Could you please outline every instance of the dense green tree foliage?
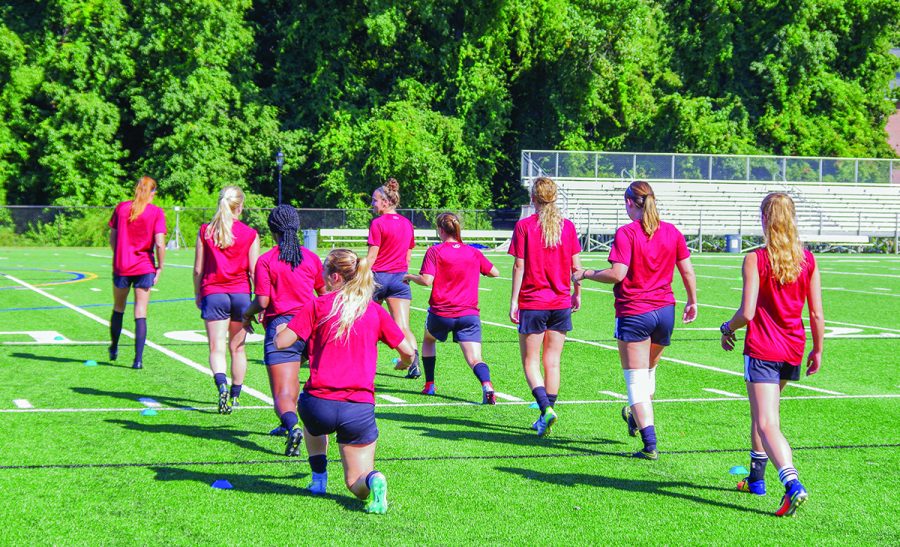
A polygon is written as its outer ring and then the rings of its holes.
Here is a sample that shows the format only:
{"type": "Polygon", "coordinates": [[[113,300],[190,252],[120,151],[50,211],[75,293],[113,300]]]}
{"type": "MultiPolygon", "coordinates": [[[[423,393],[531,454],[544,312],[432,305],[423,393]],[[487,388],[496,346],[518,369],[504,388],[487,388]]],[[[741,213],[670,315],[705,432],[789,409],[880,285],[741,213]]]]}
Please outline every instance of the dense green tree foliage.
{"type": "Polygon", "coordinates": [[[491,0],[166,0],[7,0],[0,3],[0,200],[11,203],[108,204],[127,196],[138,174],[158,178],[163,202],[205,205],[222,184],[239,183],[268,204],[274,195],[274,152],[285,150],[285,196],[298,206],[364,206],[372,189],[389,175],[400,179],[404,206],[482,208],[517,204],[519,151],[524,148],[864,156],[890,156],[883,126],[894,105],[885,98],[898,62],[887,50],[900,43],[900,4],[895,0],[491,0]]]}

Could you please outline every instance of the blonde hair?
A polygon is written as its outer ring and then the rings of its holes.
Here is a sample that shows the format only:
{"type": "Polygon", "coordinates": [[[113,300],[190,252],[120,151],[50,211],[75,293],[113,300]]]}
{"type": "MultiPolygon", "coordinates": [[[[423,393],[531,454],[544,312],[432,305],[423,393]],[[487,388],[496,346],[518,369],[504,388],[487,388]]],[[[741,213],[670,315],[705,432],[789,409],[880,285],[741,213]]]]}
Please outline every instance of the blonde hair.
{"type": "Polygon", "coordinates": [[[374,278],[367,258],[361,258],[354,252],[348,249],[334,249],[326,257],[323,267],[326,276],[330,277],[332,273],[338,273],[345,282],[336,297],[329,315],[322,322],[338,316],[338,326],[334,339],[349,338],[352,326],[366,311],[372,299],[375,285],[374,278]]]}
{"type": "Polygon", "coordinates": [[[655,195],[651,186],[646,181],[634,181],[626,190],[625,197],[632,201],[642,212],[641,224],[643,232],[651,239],[660,224],[660,219],[655,200],[655,195]]]}
{"type": "Polygon", "coordinates": [[[392,208],[396,208],[400,204],[399,185],[397,180],[393,178],[389,178],[382,186],[376,190],[381,193],[382,197],[390,204],[392,208]]]}
{"type": "Polygon", "coordinates": [[[238,212],[242,208],[245,198],[243,191],[238,186],[226,186],[220,191],[217,210],[212,220],[206,228],[205,237],[212,240],[218,248],[223,249],[230,247],[234,242],[234,237],[232,229],[234,222],[238,217],[238,212]]]}
{"type": "Polygon", "coordinates": [[[540,177],[535,180],[531,190],[531,197],[538,210],[539,222],[542,232],[542,242],[545,247],[554,247],[560,243],[563,220],[560,211],[556,205],[557,193],[557,185],[550,178],[540,177]]]}
{"type": "Polygon", "coordinates": [[[805,263],[805,258],[797,227],[795,206],[793,201],[789,195],[780,192],[768,194],[763,200],[760,207],[763,218],[763,229],[768,258],[774,278],[782,285],[796,281],[805,263]]]}
{"type": "Polygon", "coordinates": [[[156,181],[148,176],[142,176],[134,187],[134,198],[132,202],[129,218],[129,222],[133,222],[136,218],[142,214],[150,202],[157,187],[156,181]]]}
{"type": "Polygon", "coordinates": [[[438,215],[436,219],[436,225],[447,234],[451,236],[458,241],[462,243],[461,232],[461,224],[457,214],[446,212],[438,215]]]}

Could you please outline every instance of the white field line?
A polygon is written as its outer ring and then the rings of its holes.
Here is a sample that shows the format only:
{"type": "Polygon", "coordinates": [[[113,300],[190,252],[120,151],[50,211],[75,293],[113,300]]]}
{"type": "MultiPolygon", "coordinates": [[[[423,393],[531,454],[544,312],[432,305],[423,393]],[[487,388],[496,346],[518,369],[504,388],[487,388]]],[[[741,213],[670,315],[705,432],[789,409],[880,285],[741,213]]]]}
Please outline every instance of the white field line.
{"type": "MultiPolygon", "coordinates": [[[[660,357],[662,361],[672,362],[696,368],[742,377],[744,376],[743,372],[735,371],[669,357],[660,357]]],[[[617,347],[592,341],[584,340],[572,337],[567,337],[566,341],[580,343],[613,351],[618,351],[617,347]]],[[[837,392],[800,384],[788,383],[789,386],[836,395],[843,395],[839,392],[837,392]]],[[[516,326],[502,324],[489,321],[481,320],[482,324],[485,324],[508,329],[516,330],[516,326]]],[[[426,312],[427,310],[417,307],[411,307],[412,310],[426,312]]]]}
{"type": "Polygon", "coordinates": [[[14,399],[13,402],[16,407],[20,409],[30,409],[34,408],[32,404],[27,400],[23,399],[14,399]]]}
{"type": "Polygon", "coordinates": [[[872,287],[872,290],[883,291],[890,291],[893,289],[888,288],[878,287],[872,287]]]}
{"type": "Polygon", "coordinates": [[[828,270],[822,269],[819,271],[832,275],[849,275],[853,276],[876,277],[882,277],[887,278],[900,279],[900,275],[892,274],[882,274],[862,272],[848,272],[833,270],[828,270]]]}
{"type": "Polygon", "coordinates": [[[109,341],[80,341],[65,340],[61,341],[16,341],[0,342],[0,345],[27,345],[44,346],[61,345],[65,346],[82,345],[109,345],[109,341]]]}
{"type": "Polygon", "coordinates": [[[404,404],[407,402],[404,400],[390,395],[382,394],[376,394],[376,397],[382,399],[391,403],[400,404],[404,404]]]}
{"type": "MultiPolygon", "coordinates": [[[[832,287],[822,287],[822,290],[828,290],[837,291],[860,294],[883,297],[881,296],[894,297],[900,297],[900,295],[896,294],[888,294],[883,292],[879,293],[874,293],[867,291],[853,290],[844,288],[832,287]]],[[[886,291],[890,291],[890,289],[874,289],[877,290],[886,291]]]]}
{"type": "MultiPolygon", "coordinates": [[[[105,326],[109,327],[109,322],[106,320],[45,291],[16,278],[8,274],[2,273],[4,277],[56,302],[76,312],[105,326]]],[[[189,366],[200,372],[209,376],[213,376],[212,371],[207,367],[199,364],[179,354],[149,340],[147,340],[146,345],[177,361],[189,366]]],[[[243,391],[260,400],[269,404],[274,404],[273,398],[250,387],[244,386],[243,391]]],[[[134,333],[123,328],[122,334],[130,338],[135,338],[134,333]]]]}
{"type": "MultiPolygon", "coordinates": [[[[142,409],[138,408],[37,408],[33,409],[0,409],[0,413],[86,413],[109,412],[139,413],[142,409]]],[[[780,400],[826,400],[895,399],[900,398],[900,394],[865,394],[861,395],[818,395],[782,396],[780,400]]],[[[481,406],[480,402],[464,402],[400,403],[377,403],[376,408],[449,407],[481,406]]],[[[746,401],[746,398],[724,397],[704,397],[702,398],[686,398],[654,399],[653,404],[692,403],[705,403],[746,401]]],[[[605,399],[603,400],[557,400],[557,405],[585,405],[622,404],[620,399],[605,399]]],[[[215,411],[217,407],[163,407],[158,411],[215,411]]],[[[255,410],[263,410],[271,412],[272,406],[240,406],[234,411],[255,410]]],[[[497,401],[497,405],[529,405],[529,401],[513,402],[497,401]]]]}
{"type": "Polygon", "coordinates": [[[503,400],[515,402],[524,402],[524,400],[520,398],[507,394],[495,391],[495,397],[503,400]]]}
{"type": "Polygon", "coordinates": [[[101,292],[101,289],[99,288],[93,287],[89,289],[94,292],[101,292]]]}
{"type": "Polygon", "coordinates": [[[728,397],[737,398],[742,398],[740,399],[746,398],[742,395],[741,395],[726,391],[710,388],[701,388],[705,391],[711,393],[728,397]]]}
{"type": "Polygon", "coordinates": [[[163,405],[157,401],[151,398],[147,397],[143,397],[138,399],[138,401],[148,408],[152,408],[157,409],[162,408],[163,405]]]}
{"type": "Polygon", "coordinates": [[[629,398],[628,397],[622,394],[616,392],[610,391],[600,390],[599,393],[607,395],[619,400],[626,400],[629,398]]]}

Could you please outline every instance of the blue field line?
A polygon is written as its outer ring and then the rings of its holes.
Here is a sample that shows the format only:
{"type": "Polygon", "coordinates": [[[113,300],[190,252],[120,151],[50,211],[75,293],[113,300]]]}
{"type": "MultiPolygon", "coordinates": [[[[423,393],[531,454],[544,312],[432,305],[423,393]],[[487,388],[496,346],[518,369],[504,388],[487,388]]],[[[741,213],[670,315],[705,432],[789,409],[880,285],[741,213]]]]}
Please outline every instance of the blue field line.
{"type": "MultiPolygon", "coordinates": [[[[68,309],[64,306],[46,306],[44,307],[34,307],[12,308],[0,308],[0,312],[27,311],[68,309]]],[[[175,299],[150,300],[149,304],[166,303],[190,301],[194,301],[194,298],[179,298],[175,299]]],[[[81,308],[102,307],[112,307],[113,303],[104,303],[102,304],[92,304],[80,305],[81,308]]],[[[135,303],[130,301],[126,303],[132,305],[135,303]]]]}

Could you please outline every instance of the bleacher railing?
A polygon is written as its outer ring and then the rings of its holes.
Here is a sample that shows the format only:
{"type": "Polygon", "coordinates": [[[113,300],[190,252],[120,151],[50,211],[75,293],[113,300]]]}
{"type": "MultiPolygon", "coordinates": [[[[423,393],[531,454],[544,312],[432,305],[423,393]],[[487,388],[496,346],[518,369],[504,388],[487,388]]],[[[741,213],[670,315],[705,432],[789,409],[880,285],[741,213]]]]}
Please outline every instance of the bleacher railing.
{"type": "Polygon", "coordinates": [[[592,181],[642,180],[664,182],[741,182],[814,183],[864,185],[877,184],[900,184],[900,160],[889,159],[817,157],[738,155],[680,154],[610,152],[523,150],[521,157],[521,181],[526,187],[537,176],[548,176],[552,178],[592,181]]]}

